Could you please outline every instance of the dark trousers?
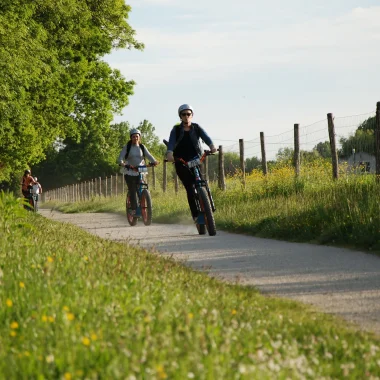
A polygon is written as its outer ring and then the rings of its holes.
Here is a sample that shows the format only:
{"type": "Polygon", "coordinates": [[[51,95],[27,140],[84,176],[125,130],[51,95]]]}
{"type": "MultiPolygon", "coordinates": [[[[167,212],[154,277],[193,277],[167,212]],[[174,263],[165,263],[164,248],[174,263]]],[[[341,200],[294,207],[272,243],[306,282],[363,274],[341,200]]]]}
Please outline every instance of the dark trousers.
{"type": "Polygon", "coordinates": [[[197,217],[198,213],[193,193],[193,185],[195,181],[193,174],[189,171],[189,169],[179,162],[175,162],[175,166],[176,172],[178,176],[185,188],[187,193],[187,197],[189,206],[191,211],[192,217],[197,217]]]}
{"type": "Polygon", "coordinates": [[[136,211],[137,207],[137,190],[139,186],[140,182],[140,176],[136,176],[124,175],[125,180],[130,195],[131,209],[136,211]]]}

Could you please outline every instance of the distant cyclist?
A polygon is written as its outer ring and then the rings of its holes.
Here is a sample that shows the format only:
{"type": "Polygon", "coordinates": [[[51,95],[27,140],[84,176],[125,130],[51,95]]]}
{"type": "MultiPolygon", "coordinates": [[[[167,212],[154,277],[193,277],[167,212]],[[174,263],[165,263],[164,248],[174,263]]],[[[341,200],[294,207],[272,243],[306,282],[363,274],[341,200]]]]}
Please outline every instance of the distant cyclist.
{"type": "Polygon", "coordinates": [[[42,194],[42,187],[38,181],[37,177],[34,177],[35,184],[32,185],[32,190],[33,194],[36,194],[37,196],[37,200],[36,198],[37,202],[39,199],[38,195],[41,194],[42,194]]]}
{"type": "MultiPolygon", "coordinates": [[[[200,125],[192,123],[193,113],[193,108],[188,104],[182,104],[178,110],[178,114],[181,120],[181,123],[174,126],[171,131],[169,139],[166,158],[170,162],[174,161],[174,157],[181,158],[186,161],[192,160],[195,157],[202,157],[202,148],[199,140],[202,139],[206,145],[208,145],[212,153],[216,153],[216,149],[211,139],[200,125]]],[[[194,221],[197,219],[198,213],[194,198],[193,197],[193,190],[194,178],[188,169],[179,162],[175,161],[175,166],[176,172],[181,181],[186,189],[189,206],[194,221]]]]}
{"type": "Polygon", "coordinates": [[[30,196],[30,190],[31,190],[33,185],[37,184],[37,183],[31,175],[31,171],[28,169],[24,171],[24,174],[22,178],[22,184],[21,182],[22,188],[21,187],[22,193],[25,198],[29,198],[30,196]]]}
{"type": "MultiPolygon", "coordinates": [[[[135,167],[147,164],[146,159],[151,163],[157,166],[159,163],[151,154],[147,148],[141,143],[141,132],[137,129],[132,129],[130,132],[130,140],[123,148],[120,153],[118,160],[118,164],[121,166],[125,166],[129,165],[135,167]]],[[[137,191],[140,181],[139,173],[126,167],[124,170],[124,177],[130,194],[131,208],[130,212],[133,216],[136,212],[137,204],[137,191]]]]}

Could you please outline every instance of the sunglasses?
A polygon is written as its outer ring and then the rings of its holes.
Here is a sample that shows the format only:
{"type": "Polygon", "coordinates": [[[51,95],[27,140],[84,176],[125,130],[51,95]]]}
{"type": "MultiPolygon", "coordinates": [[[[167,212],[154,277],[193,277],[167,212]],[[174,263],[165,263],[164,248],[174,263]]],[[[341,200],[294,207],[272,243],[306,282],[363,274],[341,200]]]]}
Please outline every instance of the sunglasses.
{"type": "Polygon", "coordinates": [[[184,116],[188,116],[189,117],[193,114],[191,113],[181,113],[182,118],[184,116]]]}

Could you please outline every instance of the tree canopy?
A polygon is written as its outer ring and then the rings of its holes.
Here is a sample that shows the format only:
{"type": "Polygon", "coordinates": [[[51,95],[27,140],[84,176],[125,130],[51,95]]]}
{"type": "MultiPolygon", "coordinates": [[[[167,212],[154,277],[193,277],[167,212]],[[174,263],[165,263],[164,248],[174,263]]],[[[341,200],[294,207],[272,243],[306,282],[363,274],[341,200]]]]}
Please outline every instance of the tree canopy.
{"type": "Polygon", "coordinates": [[[341,138],[340,141],[342,147],[341,150],[341,154],[346,157],[350,156],[355,148],[355,152],[365,152],[371,154],[375,154],[375,139],[374,135],[375,125],[375,117],[371,117],[362,123],[357,129],[354,134],[347,138],[341,138]]]}
{"type": "MultiPolygon", "coordinates": [[[[101,58],[115,48],[143,49],[143,45],[135,39],[135,32],[127,22],[130,7],[122,0],[63,0],[58,2],[51,0],[3,0],[0,9],[0,120],[0,181],[11,181],[11,174],[36,164],[45,158],[61,154],[53,149],[54,144],[59,138],[66,147],[86,146],[86,154],[93,155],[106,151],[108,138],[116,131],[109,127],[114,113],[120,112],[128,103],[128,97],[133,94],[134,82],[123,77],[118,70],[112,69],[101,58]]],[[[69,153],[75,156],[75,149],[69,153]]]]}

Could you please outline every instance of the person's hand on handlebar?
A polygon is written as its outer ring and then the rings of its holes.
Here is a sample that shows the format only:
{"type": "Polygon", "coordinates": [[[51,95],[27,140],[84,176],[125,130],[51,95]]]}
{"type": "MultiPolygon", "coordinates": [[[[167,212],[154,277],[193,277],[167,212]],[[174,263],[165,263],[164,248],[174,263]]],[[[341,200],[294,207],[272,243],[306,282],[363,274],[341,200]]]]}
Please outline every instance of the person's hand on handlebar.
{"type": "Polygon", "coordinates": [[[211,153],[213,153],[217,152],[217,150],[214,145],[210,145],[210,149],[211,153]]]}
{"type": "Polygon", "coordinates": [[[167,161],[170,162],[174,162],[174,157],[172,152],[168,152],[166,156],[167,161]]]}

